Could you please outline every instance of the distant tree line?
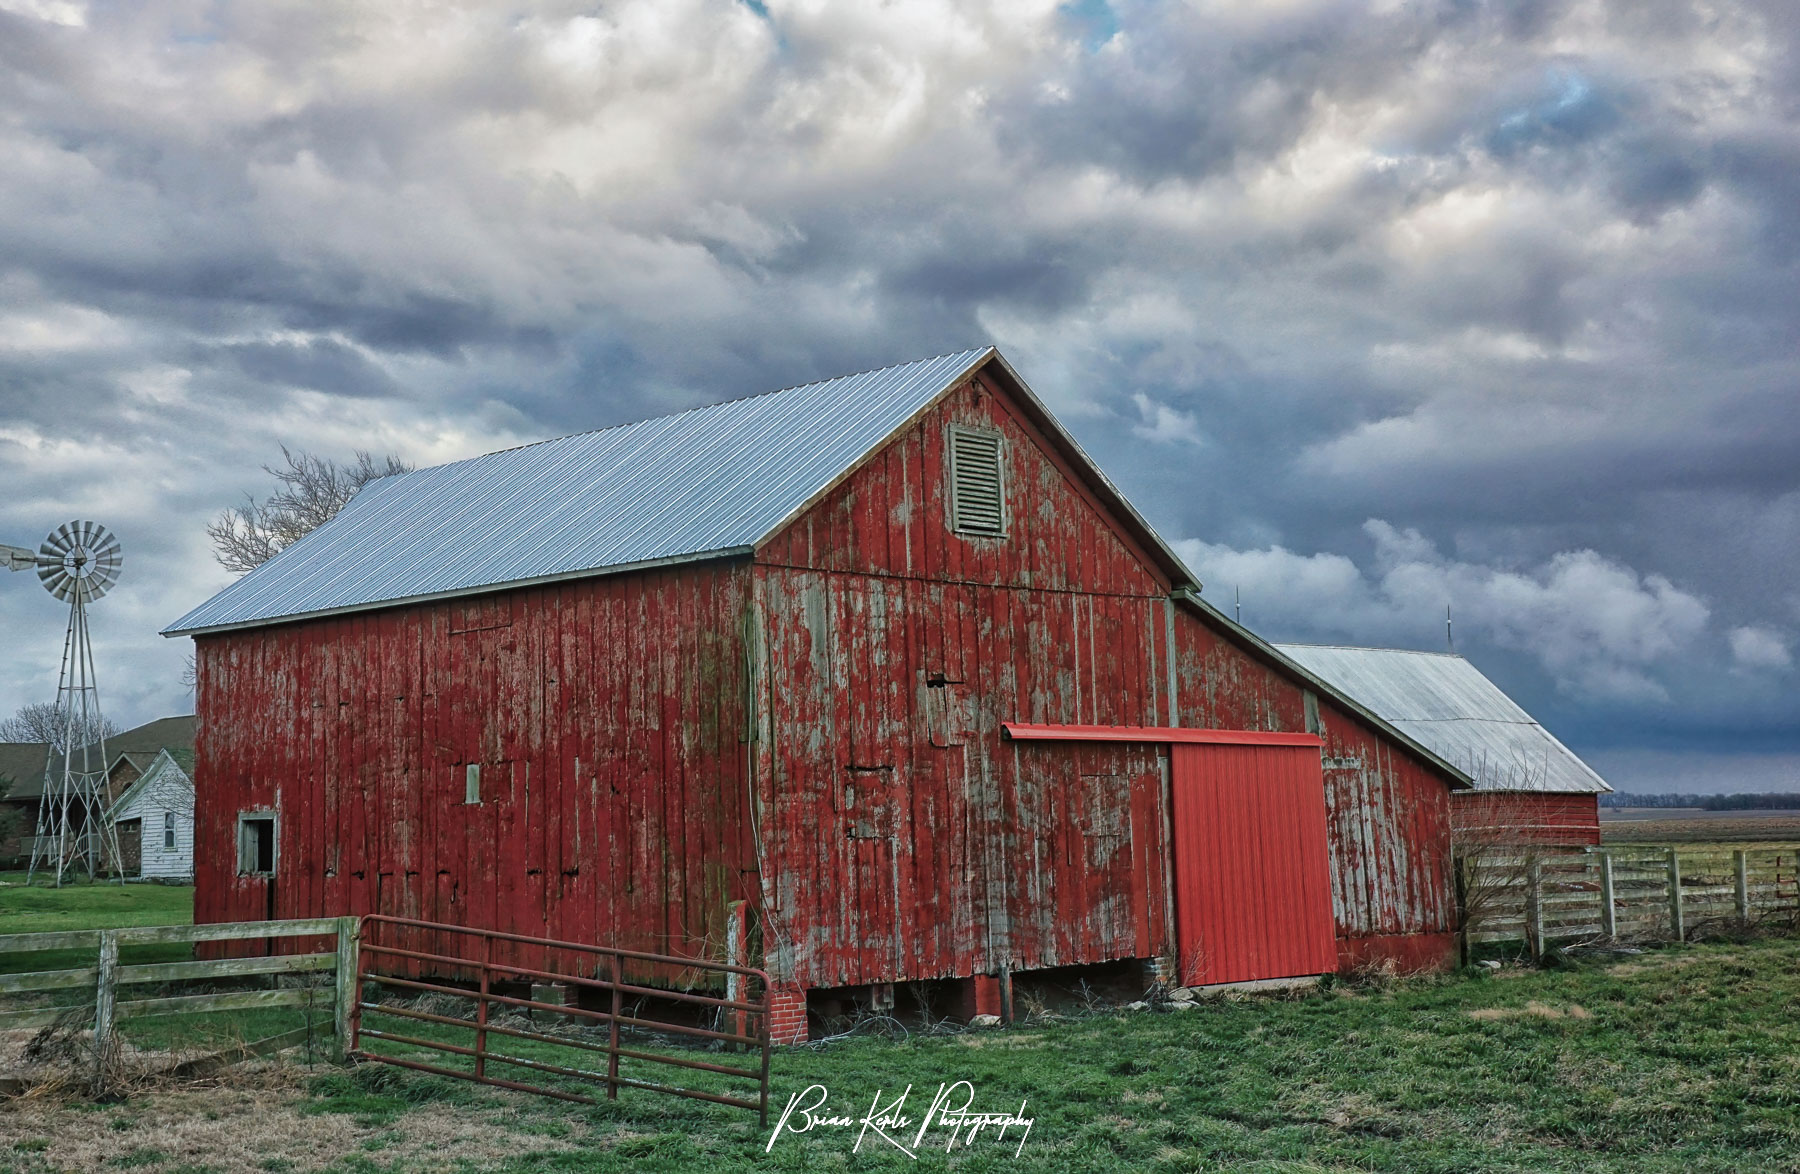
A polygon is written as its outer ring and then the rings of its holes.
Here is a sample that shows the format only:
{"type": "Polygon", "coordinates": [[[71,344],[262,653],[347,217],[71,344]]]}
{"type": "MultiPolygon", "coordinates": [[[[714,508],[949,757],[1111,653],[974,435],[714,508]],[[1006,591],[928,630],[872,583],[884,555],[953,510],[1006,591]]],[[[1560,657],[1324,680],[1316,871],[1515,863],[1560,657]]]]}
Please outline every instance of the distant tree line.
{"type": "Polygon", "coordinates": [[[1782,792],[1719,794],[1613,792],[1599,796],[1599,806],[1611,808],[1696,808],[1709,811],[1780,810],[1800,808],[1800,792],[1782,792]]]}

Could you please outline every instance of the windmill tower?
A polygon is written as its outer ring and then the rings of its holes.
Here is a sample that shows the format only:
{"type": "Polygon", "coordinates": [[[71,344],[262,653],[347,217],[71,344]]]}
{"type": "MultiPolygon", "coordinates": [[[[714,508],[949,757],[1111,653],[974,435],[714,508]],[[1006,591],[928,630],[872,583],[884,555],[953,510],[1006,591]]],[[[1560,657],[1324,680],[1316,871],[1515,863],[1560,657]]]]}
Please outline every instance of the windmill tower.
{"type": "Polygon", "coordinates": [[[70,606],[56,702],[57,738],[49,748],[28,881],[41,869],[53,873],[59,887],[66,872],[83,868],[90,879],[110,864],[115,870],[120,862],[116,828],[108,816],[107,760],[99,698],[87,617],[87,604],[103,596],[117,580],[122,562],[119,540],[97,523],[74,521],[61,526],[47,537],[35,555],[26,548],[0,547],[9,570],[35,569],[45,589],[70,606]]]}

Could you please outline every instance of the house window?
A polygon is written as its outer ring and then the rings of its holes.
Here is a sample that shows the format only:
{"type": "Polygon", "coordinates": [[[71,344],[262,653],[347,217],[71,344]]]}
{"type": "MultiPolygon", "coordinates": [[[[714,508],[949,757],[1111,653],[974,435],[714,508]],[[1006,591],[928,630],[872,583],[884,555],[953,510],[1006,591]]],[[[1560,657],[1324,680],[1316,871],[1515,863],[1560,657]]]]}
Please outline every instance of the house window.
{"type": "Polygon", "coordinates": [[[1006,531],[1003,482],[1002,454],[1003,438],[999,433],[954,426],[949,431],[952,526],[957,532],[1003,536],[1006,531]]]}
{"type": "Polygon", "coordinates": [[[481,803],[480,779],[480,764],[466,764],[465,771],[465,792],[464,803],[468,805],[477,805],[481,803]]]}
{"type": "Polygon", "coordinates": [[[239,816],[238,871],[240,875],[272,875],[275,871],[275,817],[271,814],[248,814],[239,816]]]}
{"type": "Polygon", "coordinates": [[[163,819],[163,846],[165,851],[173,851],[176,846],[176,833],[175,814],[171,811],[165,811],[163,819]]]}

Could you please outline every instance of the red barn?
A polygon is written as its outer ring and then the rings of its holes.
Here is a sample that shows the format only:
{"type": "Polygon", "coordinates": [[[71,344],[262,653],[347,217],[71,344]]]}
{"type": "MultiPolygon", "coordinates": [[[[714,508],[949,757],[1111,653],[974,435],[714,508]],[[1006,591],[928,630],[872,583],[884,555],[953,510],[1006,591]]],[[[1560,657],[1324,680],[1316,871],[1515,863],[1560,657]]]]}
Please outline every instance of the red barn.
{"type": "Polygon", "coordinates": [[[752,939],[781,989],[785,1037],[805,1030],[805,993],[951,979],[985,1002],[998,975],[1140,958],[1193,983],[1316,974],[1374,958],[1434,966],[1453,953],[1448,798],[1467,776],[1200,602],[1192,576],[991,347],[528,446],[374,482],[332,521],[171,626],[197,640],[199,716],[196,917],[201,921],[368,911],[670,953],[719,956],[735,902],[751,910],[752,939]]]}
{"type": "Polygon", "coordinates": [[[1526,843],[1581,847],[1600,844],[1598,797],[1613,788],[1467,660],[1454,654],[1378,648],[1285,644],[1276,646],[1292,660],[1332,684],[1470,775],[1474,786],[1453,796],[1451,807],[1454,837],[1472,846],[1526,843]]]}

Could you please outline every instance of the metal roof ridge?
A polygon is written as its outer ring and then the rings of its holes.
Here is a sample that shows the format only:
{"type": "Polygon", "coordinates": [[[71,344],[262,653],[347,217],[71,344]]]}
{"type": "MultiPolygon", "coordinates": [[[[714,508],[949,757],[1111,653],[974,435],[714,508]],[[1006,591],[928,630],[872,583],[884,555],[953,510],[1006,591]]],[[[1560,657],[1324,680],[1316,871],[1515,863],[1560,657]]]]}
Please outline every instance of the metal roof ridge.
{"type": "Polygon", "coordinates": [[[1404,648],[1370,645],[1359,645],[1336,643],[1321,643],[1298,641],[1271,641],[1272,646],[1279,647],[1333,649],[1349,651],[1402,653],[1411,655],[1432,656],[1449,659],[1468,660],[1461,653],[1433,650],[1404,648]]]}

